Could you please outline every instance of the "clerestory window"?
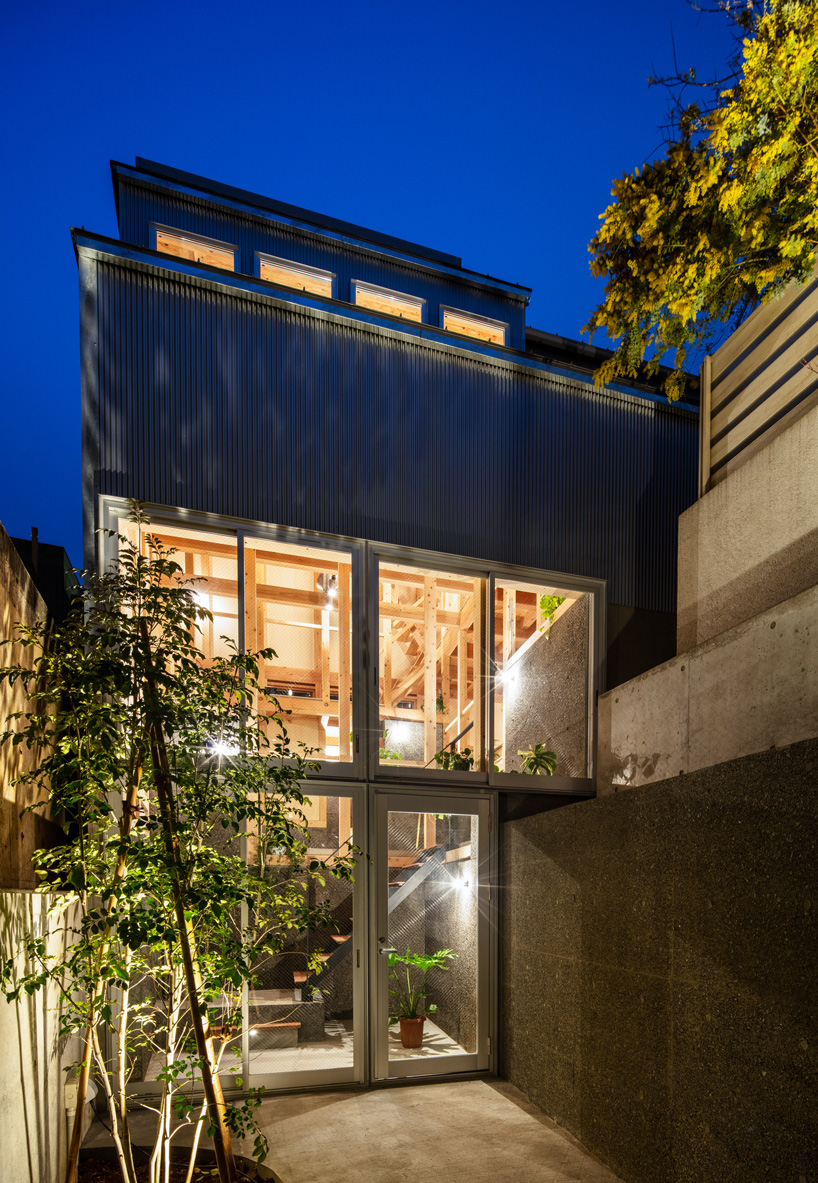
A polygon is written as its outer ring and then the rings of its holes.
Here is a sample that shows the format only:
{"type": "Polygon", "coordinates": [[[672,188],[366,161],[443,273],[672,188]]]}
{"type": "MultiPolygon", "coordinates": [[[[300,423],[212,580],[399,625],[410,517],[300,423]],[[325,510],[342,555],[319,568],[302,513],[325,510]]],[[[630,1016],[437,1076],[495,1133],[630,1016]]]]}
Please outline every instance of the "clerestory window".
{"type": "Polygon", "coordinates": [[[359,306],[416,322],[423,322],[426,299],[395,291],[360,281],[352,280],[352,302],[359,306]]]}
{"type": "Polygon", "coordinates": [[[440,306],[440,321],[441,327],[448,331],[464,336],[491,343],[502,345],[508,345],[508,324],[468,312],[448,307],[440,306]]]}
{"type": "Polygon", "coordinates": [[[334,273],[312,266],[283,259],[256,251],[256,273],[258,277],[278,285],[315,294],[329,298],[333,298],[334,273]]]}
{"type": "Polygon", "coordinates": [[[237,270],[238,248],[234,245],[196,235],[174,228],[151,224],[151,247],[155,250],[181,259],[200,263],[232,271],[237,270]]]}

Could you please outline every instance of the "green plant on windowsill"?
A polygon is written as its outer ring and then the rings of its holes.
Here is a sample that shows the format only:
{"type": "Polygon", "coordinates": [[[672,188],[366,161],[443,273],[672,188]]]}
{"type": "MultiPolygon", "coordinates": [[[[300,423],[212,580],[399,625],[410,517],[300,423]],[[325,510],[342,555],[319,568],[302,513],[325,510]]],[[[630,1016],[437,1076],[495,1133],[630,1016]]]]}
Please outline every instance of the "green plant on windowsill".
{"type": "Polygon", "coordinates": [[[434,759],[441,769],[451,771],[472,771],[474,764],[474,751],[468,747],[459,752],[452,750],[444,750],[436,753],[434,759]]]}
{"type": "Polygon", "coordinates": [[[540,597],[539,608],[541,613],[545,619],[539,630],[540,632],[544,632],[547,640],[549,636],[550,627],[553,622],[553,618],[557,609],[564,601],[566,597],[544,594],[540,597]]]}
{"type": "Polygon", "coordinates": [[[553,751],[547,750],[543,742],[535,745],[531,745],[525,750],[518,750],[518,755],[522,758],[521,765],[521,772],[529,774],[538,774],[553,775],[557,760],[557,755],[553,751]]]}

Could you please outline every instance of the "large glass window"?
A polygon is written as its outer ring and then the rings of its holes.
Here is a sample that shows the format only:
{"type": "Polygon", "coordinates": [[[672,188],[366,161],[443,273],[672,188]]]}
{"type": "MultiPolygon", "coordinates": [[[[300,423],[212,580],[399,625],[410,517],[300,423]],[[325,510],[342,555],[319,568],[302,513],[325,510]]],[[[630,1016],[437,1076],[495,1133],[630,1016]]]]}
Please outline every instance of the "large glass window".
{"type": "Polygon", "coordinates": [[[287,712],[284,722],[292,744],[302,744],[318,759],[345,763],[352,758],[352,637],[351,554],[345,552],[288,544],[271,540],[246,538],[244,546],[245,608],[245,643],[248,649],[272,648],[276,655],[263,665],[262,679],[287,712]]]}
{"type": "Polygon", "coordinates": [[[412,767],[466,772],[481,769],[483,749],[483,697],[485,682],[482,660],[483,580],[439,570],[381,562],[379,570],[379,664],[380,720],[379,759],[381,768],[412,767]]]}
{"type": "Polygon", "coordinates": [[[532,582],[497,579],[495,583],[493,639],[494,683],[494,766],[496,771],[585,777],[587,766],[587,714],[589,595],[532,582]]]}
{"type": "MultiPolygon", "coordinates": [[[[184,576],[195,580],[195,597],[213,618],[201,623],[199,640],[206,662],[227,653],[231,645],[274,651],[262,664],[261,682],[281,706],[290,746],[325,764],[354,764],[363,747],[375,758],[369,774],[394,775],[429,772],[538,775],[537,788],[547,788],[548,773],[581,779],[589,775],[589,682],[593,592],[552,585],[534,575],[518,579],[497,573],[490,578],[445,567],[393,561],[382,553],[377,566],[377,651],[369,668],[377,686],[377,707],[365,718],[353,713],[353,671],[365,665],[353,624],[353,549],[285,541],[272,536],[238,535],[161,522],[147,531],[173,552],[184,576]]],[[[356,611],[369,611],[356,594],[356,611]]],[[[120,518],[119,530],[136,530],[120,518]]]]}

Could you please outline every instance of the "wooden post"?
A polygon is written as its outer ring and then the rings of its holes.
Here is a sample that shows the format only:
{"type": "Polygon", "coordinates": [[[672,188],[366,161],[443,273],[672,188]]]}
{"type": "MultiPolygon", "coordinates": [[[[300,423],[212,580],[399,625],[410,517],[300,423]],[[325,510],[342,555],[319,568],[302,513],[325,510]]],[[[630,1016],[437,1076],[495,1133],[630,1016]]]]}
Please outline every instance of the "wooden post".
{"type": "MultiPolygon", "coordinates": [[[[389,617],[384,616],[380,618],[383,634],[383,715],[389,716],[394,706],[392,665],[393,627],[393,620],[389,617]]],[[[382,603],[392,602],[392,584],[381,581],[382,603]]]]}
{"type": "MultiPolygon", "coordinates": [[[[351,697],[352,679],[351,656],[351,568],[349,564],[339,563],[338,577],[339,581],[338,610],[338,649],[339,671],[338,676],[339,698],[339,760],[346,760],[350,759],[351,697]]],[[[349,801],[343,797],[342,802],[349,801]]]]}
{"type": "Polygon", "coordinates": [[[483,637],[485,613],[484,596],[484,580],[478,578],[473,581],[474,591],[473,658],[473,710],[472,715],[474,725],[469,737],[474,742],[466,746],[472,746],[475,754],[474,771],[484,769],[484,742],[483,733],[484,707],[486,691],[486,681],[484,669],[484,641],[483,637]]]}
{"type": "Polygon", "coordinates": [[[258,606],[256,587],[257,582],[256,561],[256,554],[254,549],[245,546],[244,551],[245,620],[245,651],[257,651],[259,647],[258,606]]]}
{"type": "Polygon", "coordinates": [[[339,847],[342,847],[345,842],[352,842],[353,838],[352,831],[352,802],[350,798],[342,796],[338,798],[339,802],[339,847]]]}
{"type": "Polygon", "coordinates": [[[436,816],[433,814],[423,814],[424,834],[424,849],[428,850],[436,845],[436,816]]]}
{"type": "Polygon", "coordinates": [[[437,666],[436,611],[437,592],[436,581],[433,576],[425,576],[424,583],[424,765],[433,762],[437,749],[436,712],[437,686],[436,667],[437,666]]]}

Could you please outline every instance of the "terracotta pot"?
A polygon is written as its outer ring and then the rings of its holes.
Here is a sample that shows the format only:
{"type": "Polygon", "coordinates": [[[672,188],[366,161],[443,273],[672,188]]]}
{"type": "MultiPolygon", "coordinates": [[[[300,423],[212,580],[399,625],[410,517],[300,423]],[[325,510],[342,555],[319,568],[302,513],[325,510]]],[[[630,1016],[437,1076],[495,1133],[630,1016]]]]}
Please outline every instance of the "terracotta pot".
{"type": "Polygon", "coordinates": [[[419,1048],[422,1044],[425,1015],[417,1017],[402,1017],[399,1019],[401,1036],[401,1043],[404,1048],[419,1048]]]}

